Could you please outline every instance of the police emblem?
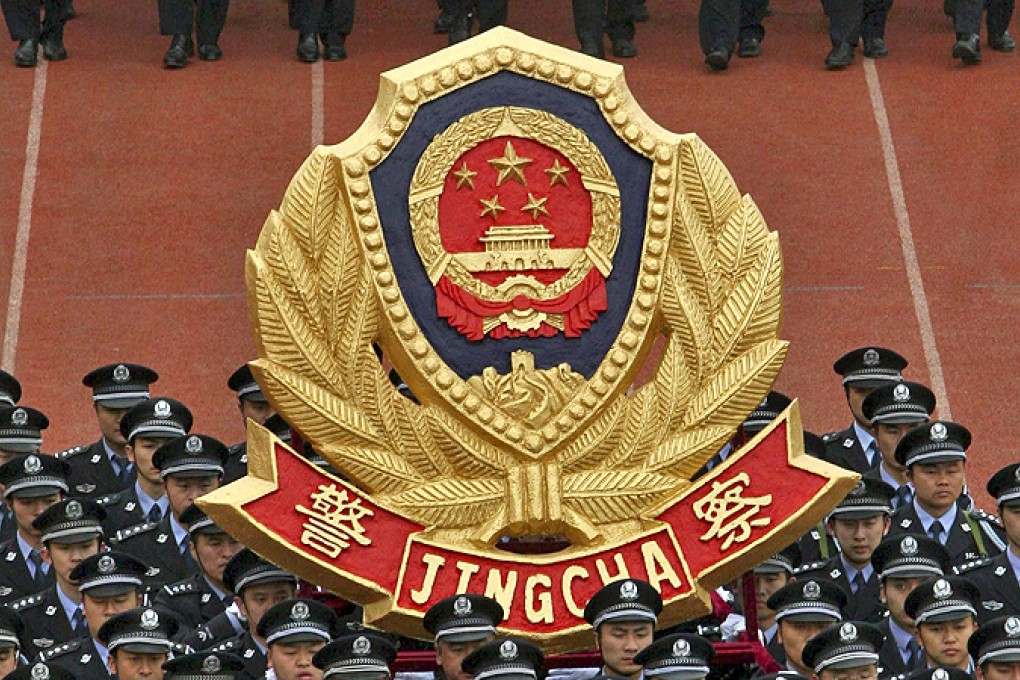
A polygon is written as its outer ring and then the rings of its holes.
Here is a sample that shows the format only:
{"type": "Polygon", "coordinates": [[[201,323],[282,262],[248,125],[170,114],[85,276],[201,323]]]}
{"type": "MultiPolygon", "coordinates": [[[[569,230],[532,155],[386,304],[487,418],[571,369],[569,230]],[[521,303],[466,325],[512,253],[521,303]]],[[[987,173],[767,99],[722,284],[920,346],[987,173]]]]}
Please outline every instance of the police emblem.
{"type": "Polygon", "coordinates": [[[866,486],[863,480],[857,482],[850,492],[850,495],[857,497],[863,495],[866,490],[866,486]]]}
{"type": "Polygon", "coordinates": [[[156,611],[151,609],[146,609],[141,613],[140,620],[140,626],[145,630],[155,630],[159,625],[159,617],[156,611]]]}
{"type": "Polygon", "coordinates": [[[372,649],[370,640],[364,636],[360,636],[355,639],[352,645],[352,649],[353,653],[362,656],[368,655],[372,649]]]}
{"type": "Polygon", "coordinates": [[[893,392],[893,397],[896,402],[907,402],[911,397],[910,389],[907,385],[900,383],[895,386],[893,392]]]}
{"type": "Polygon", "coordinates": [[[97,562],[97,569],[102,574],[111,574],[116,568],[116,562],[114,558],[107,555],[102,555],[97,562]]]}
{"type": "Polygon", "coordinates": [[[193,454],[201,453],[204,449],[202,439],[195,435],[191,435],[185,442],[185,449],[188,454],[193,454]]]}
{"type": "Polygon", "coordinates": [[[506,640],[501,644],[499,652],[500,658],[507,661],[516,659],[518,656],[518,646],[511,640],[506,640]]]}
{"type": "Polygon", "coordinates": [[[219,673],[222,667],[220,659],[214,655],[209,655],[203,660],[201,668],[204,674],[212,674],[219,673]]]}
{"type": "Polygon", "coordinates": [[[168,418],[172,415],[171,406],[166,400],[158,400],[154,406],[154,416],[161,418],[168,418]]]}
{"type": "Polygon", "coordinates": [[[70,520],[78,520],[82,518],[83,514],[83,508],[80,502],[76,500],[70,500],[65,507],[65,517],[70,520]]]}
{"type": "Polygon", "coordinates": [[[880,356],[878,351],[872,348],[868,348],[863,354],[863,362],[865,366],[872,367],[877,366],[880,362],[880,356]]]}
{"type": "Polygon", "coordinates": [[[932,674],[931,676],[932,680],[949,680],[950,676],[948,671],[945,668],[939,667],[932,670],[932,674]]]}
{"type": "Polygon", "coordinates": [[[945,599],[953,595],[952,587],[950,583],[943,579],[938,579],[933,585],[933,594],[938,599],[945,599]]]}
{"type": "Polygon", "coordinates": [[[303,602],[296,602],[291,609],[291,619],[295,621],[302,621],[307,620],[310,616],[310,611],[308,605],[303,602]]]}
{"type": "Polygon", "coordinates": [[[246,274],[259,358],[250,365],[269,402],[344,478],[307,466],[267,430],[249,426],[249,477],[197,501],[212,519],[274,561],[319,582],[336,583],[345,596],[365,604],[366,621],[391,630],[422,637],[421,619],[430,605],[457,592],[507,592],[505,632],[537,640],[548,650],[578,648],[587,642],[578,604],[612,579],[603,565],[622,560],[661,591],[665,605],[660,623],[704,614],[709,591],[774,553],[811,528],[853,486],[853,476],[803,455],[796,405],[709,475],[691,480],[768,393],[788,348],[777,335],[782,305],[782,258],[778,239],[714,154],[696,136],[671,134],[650,121],[631,96],[619,68],[499,27],[457,47],[385,73],[376,110],[356,135],[334,147],[319,147],[303,165],[248,256],[246,274]],[[636,388],[634,381],[658,337],[665,339],[649,382],[636,388]],[[522,554],[525,536],[548,536],[553,555],[522,554]],[[387,377],[391,364],[414,395],[408,399],[387,377]],[[796,495],[774,504],[770,489],[780,486],[796,495]],[[676,536],[698,536],[682,547],[676,536]]]}
{"type": "Polygon", "coordinates": [[[674,642],[672,651],[675,657],[685,657],[689,655],[691,650],[689,642],[683,639],[679,639],[674,642]]]}
{"type": "Polygon", "coordinates": [[[841,641],[846,642],[855,642],[858,638],[858,631],[855,625],[851,623],[845,623],[840,627],[839,634],[841,641]]]}
{"type": "Polygon", "coordinates": [[[23,468],[26,473],[30,475],[38,474],[42,469],[42,464],[40,459],[35,455],[30,455],[24,460],[23,468]]]}
{"type": "Polygon", "coordinates": [[[115,382],[120,383],[126,383],[130,378],[130,371],[127,366],[120,364],[114,368],[112,375],[115,382]]]}
{"type": "Polygon", "coordinates": [[[1020,637],[1020,618],[1014,617],[1008,617],[1004,623],[1003,628],[1008,637],[1013,638],[1020,637]]]}
{"type": "Polygon", "coordinates": [[[944,423],[936,422],[930,427],[930,436],[933,441],[938,442],[945,441],[948,436],[948,430],[944,423]]]}
{"type": "Polygon", "coordinates": [[[803,587],[802,592],[805,598],[812,600],[818,599],[821,595],[821,591],[820,587],[816,581],[808,581],[803,587]]]}
{"type": "Polygon", "coordinates": [[[903,555],[911,556],[917,554],[919,546],[915,538],[911,536],[905,536],[900,543],[900,550],[903,555]]]}
{"type": "Polygon", "coordinates": [[[11,415],[11,421],[13,425],[18,426],[22,426],[26,424],[28,420],[28,415],[26,411],[22,408],[18,408],[13,411],[11,415]]]}
{"type": "Polygon", "coordinates": [[[453,611],[455,615],[462,617],[471,614],[472,610],[472,606],[470,600],[465,597],[457,597],[453,604],[453,611]]]}
{"type": "Polygon", "coordinates": [[[620,597],[625,600],[635,600],[638,596],[638,587],[633,581],[627,580],[622,583],[620,589],[620,597]]]}
{"type": "Polygon", "coordinates": [[[32,680],[49,680],[50,676],[50,672],[48,666],[44,663],[35,663],[30,672],[32,680]]]}

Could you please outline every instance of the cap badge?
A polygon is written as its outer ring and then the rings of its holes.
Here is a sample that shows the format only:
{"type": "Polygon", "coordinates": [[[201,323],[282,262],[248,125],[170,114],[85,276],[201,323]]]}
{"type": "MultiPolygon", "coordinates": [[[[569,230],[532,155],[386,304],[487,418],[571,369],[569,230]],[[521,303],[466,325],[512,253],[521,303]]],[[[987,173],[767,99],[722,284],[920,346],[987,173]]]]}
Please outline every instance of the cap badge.
{"type": "Polygon", "coordinates": [[[855,642],[858,638],[858,631],[855,625],[851,623],[844,623],[841,627],[839,633],[841,641],[846,642],[855,642]]]}
{"type": "Polygon", "coordinates": [[[161,418],[167,418],[171,416],[171,408],[169,403],[164,400],[158,400],[154,406],[154,415],[161,418]]]}
{"type": "Polygon", "coordinates": [[[893,397],[896,402],[904,402],[909,400],[911,396],[910,390],[908,386],[902,383],[896,385],[893,391],[893,397]]]}
{"type": "Polygon", "coordinates": [[[369,639],[364,636],[360,636],[354,640],[352,647],[353,653],[362,656],[368,655],[371,651],[371,644],[369,639]]]}
{"type": "Polygon", "coordinates": [[[849,495],[856,496],[860,496],[864,494],[866,490],[866,486],[863,480],[857,482],[851,491],[849,495]]]}
{"type": "Polygon", "coordinates": [[[1004,623],[1003,628],[1005,633],[1012,638],[1020,637],[1020,618],[1014,617],[1009,617],[1004,623]]]}
{"type": "Polygon", "coordinates": [[[118,364],[113,371],[113,378],[116,383],[125,383],[130,377],[130,371],[124,364],[118,364]]]}
{"type": "Polygon", "coordinates": [[[472,606],[470,600],[463,596],[461,596],[456,598],[453,604],[453,611],[455,615],[463,617],[469,615],[472,611],[472,606]]]}
{"type": "Polygon", "coordinates": [[[638,596],[638,588],[633,581],[628,580],[623,583],[620,588],[620,597],[625,600],[635,600],[638,596]]]}
{"type": "Polygon", "coordinates": [[[511,640],[507,640],[501,644],[499,652],[501,660],[512,660],[518,658],[518,646],[511,640]]]}
{"type": "Polygon", "coordinates": [[[31,670],[31,678],[34,680],[48,680],[50,676],[50,669],[43,663],[36,663],[31,670]]]}
{"type": "Polygon", "coordinates": [[[221,669],[221,663],[219,658],[214,655],[210,655],[203,660],[202,665],[202,672],[209,674],[218,673],[221,669]]]}
{"type": "Polygon", "coordinates": [[[307,604],[303,602],[297,602],[292,606],[291,613],[291,618],[296,621],[302,621],[308,619],[310,615],[310,612],[307,604]]]}
{"type": "Polygon", "coordinates": [[[23,468],[26,473],[32,475],[39,473],[42,469],[42,464],[39,458],[34,455],[30,455],[25,460],[23,468]]]}
{"type": "Polygon", "coordinates": [[[933,593],[937,599],[944,599],[950,597],[952,594],[952,588],[949,582],[943,579],[938,579],[933,586],[933,593]]]}
{"type": "Polygon", "coordinates": [[[27,423],[28,419],[28,415],[26,411],[21,408],[17,408],[11,415],[11,422],[16,426],[23,426],[27,423]]]}
{"type": "Polygon", "coordinates": [[[98,571],[102,574],[108,574],[112,572],[116,569],[116,564],[115,559],[105,554],[104,556],[100,557],[97,563],[98,571]]]}
{"type": "Polygon", "coordinates": [[[143,629],[151,631],[157,628],[159,624],[159,617],[156,611],[151,609],[147,609],[141,613],[140,624],[143,629]]]}
{"type": "Polygon", "coordinates": [[[677,657],[686,657],[690,654],[691,648],[689,642],[683,639],[678,639],[673,646],[673,655],[677,657]]]}
{"type": "Polygon", "coordinates": [[[874,349],[867,349],[863,355],[863,363],[867,366],[872,367],[877,366],[880,362],[880,356],[878,352],[874,349]]]}
{"type": "Polygon", "coordinates": [[[900,547],[901,553],[904,555],[915,555],[918,551],[918,544],[915,538],[911,536],[908,536],[901,540],[900,547]]]}
{"type": "Polygon", "coordinates": [[[940,422],[935,422],[930,429],[930,434],[932,441],[942,442],[948,438],[948,431],[945,425],[940,422]]]}
{"type": "Polygon", "coordinates": [[[802,590],[804,597],[811,600],[817,600],[821,595],[821,589],[817,582],[813,581],[810,581],[805,584],[802,590]]]}
{"type": "Polygon", "coordinates": [[[202,453],[203,449],[203,441],[196,435],[192,435],[185,441],[185,449],[187,453],[192,454],[202,453]]]}
{"type": "Polygon", "coordinates": [[[932,675],[932,680],[949,680],[949,674],[947,670],[941,667],[933,670],[932,675]]]}
{"type": "Polygon", "coordinates": [[[1020,467],[1017,467],[1014,473],[1014,477],[1019,483],[1020,481],[1020,467]]]}
{"type": "Polygon", "coordinates": [[[83,509],[81,503],[76,500],[70,500],[65,507],[65,517],[70,520],[78,520],[82,518],[83,514],[83,509]]]}

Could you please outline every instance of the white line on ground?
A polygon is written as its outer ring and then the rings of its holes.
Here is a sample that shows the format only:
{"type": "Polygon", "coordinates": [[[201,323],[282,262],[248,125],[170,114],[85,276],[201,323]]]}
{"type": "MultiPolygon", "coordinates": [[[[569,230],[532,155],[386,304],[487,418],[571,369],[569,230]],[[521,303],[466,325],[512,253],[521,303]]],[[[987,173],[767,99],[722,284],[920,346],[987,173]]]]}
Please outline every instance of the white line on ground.
{"type": "Polygon", "coordinates": [[[324,133],[324,67],[322,61],[311,64],[311,145],[313,149],[323,143],[324,133]]]}
{"type": "Polygon", "coordinates": [[[22,304],[27,266],[27,261],[33,204],[37,177],[47,73],[47,63],[43,59],[35,69],[33,83],[32,99],[26,145],[25,161],[19,207],[18,219],[6,317],[4,341],[0,367],[10,372],[14,372],[19,334],[22,304]]]}
{"type": "Polygon", "coordinates": [[[878,74],[874,60],[864,59],[864,70],[875,119],[880,137],[888,182],[889,186],[915,312],[919,327],[923,349],[930,376],[931,388],[936,397],[940,419],[953,419],[928,303],[913,237],[896,153],[878,74]]]}

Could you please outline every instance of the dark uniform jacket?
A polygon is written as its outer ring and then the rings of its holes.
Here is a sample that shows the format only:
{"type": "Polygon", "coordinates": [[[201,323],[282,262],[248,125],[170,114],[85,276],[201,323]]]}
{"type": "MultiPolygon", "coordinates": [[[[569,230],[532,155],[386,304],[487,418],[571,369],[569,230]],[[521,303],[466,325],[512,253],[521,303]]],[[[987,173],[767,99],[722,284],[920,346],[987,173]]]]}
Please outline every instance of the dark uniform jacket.
{"type": "Polygon", "coordinates": [[[56,590],[58,586],[54,584],[42,592],[10,603],[8,607],[19,614],[25,627],[22,637],[22,652],[27,659],[34,659],[42,652],[53,648],[63,642],[74,638],[75,635],[56,590]]]}
{"type": "Polygon", "coordinates": [[[228,447],[228,457],[224,466],[224,472],[222,484],[226,484],[246,476],[247,472],[247,459],[246,442],[242,442],[228,447]]]}
{"type": "Polygon", "coordinates": [[[39,654],[38,660],[54,665],[72,674],[79,680],[108,680],[112,677],[105,665],[102,657],[98,652],[91,636],[73,639],[39,654]]]}
{"type": "MultiPolygon", "coordinates": [[[[896,641],[890,629],[889,618],[886,618],[877,626],[885,637],[883,645],[879,651],[879,667],[880,677],[884,679],[894,676],[906,674],[908,671],[896,641]]],[[[923,657],[923,652],[919,652],[919,657],[923,657]]]]}
{"type": "Polygon", "coordinates": [[[144,523],[118,531],[111,541],[112,545],[117,549],[132,555],[142,561],[150,567],[149,576],[152,583],[161,585],[182,580],[189,575],[188,562],[181,552],[176,537],[170,524],[171,513],[168,512],[159,523],[144,523]]]}
{"type": "Polygon", "coordinates": [[[870,465],[866,454],[858,437],[853,424],[841,431],[826,434],[822,438],[826,445],[826,460],[836,465],[862,474],[876,467],[881,462],[881,455],[877,453],[874,465],[870,465]]]}
{"type": "MultiPolygon", "coordinates": [[[[998,518],[980,510],[967,511],[958,507],[955,521],[943,543],[950,555],[951,564],[957,566],[1001,553],[1005,545],[1005,535],[999,524],[998,518]],[[975,526],[980,533],[985,553],[979,550],[978,544],[973,535],[975,526]]],[[[915,510],[913,503],[896,511],[892,517],[889,536],[901,535],[911,533],[926,533],[923,525],[915,510]]]]}
{"type": "MultiPolygon", "coordinates": [[[[69,496],[92,499],[121,491],[125,488],[117,478],[101,438],[100,440],[90,445],[77,446],[54,455],[70,464],[71,470],[68,480],[69,496]]],[[[127,487],[134,483],[134,475],[132,471],[127,487]]]]}
{"type": "Polygon", "coordinates": [[[831,580],[848,595],[848,602],[843,611],[844,620],[861,621],[876,624],[883,620],[886,611],[880,600],[879,589],[880,584],[878,574],[873,570],[871,576],[865,583],[863,588],[854,594],[841,558],[837,556],[827,561],[804,566],[795,573],[798,580],[813,578],[831,580]]]}
{"type": "Polygon", "coordinates": [[[181,626],[177,638],[182,639],[193,630],[225,611],[225,604],[210,586],[204,576],[198,573],[180,581],[164,585],[155,596],[154,605],[164,607],[175,614],[181,626]]]}
{"type": "Polygon", "coordinates": [[[97,504],[103,507],[107,514],[106,519],[103,523],[104,532],[109,536],[113,536],[122,529],[128,528],[147,522],[148,518],[143,514],[134,483],[127,489],[117,493],[105,495],[96,499],[97,504]]]}
{"type": "Polygon", "coordinates": [[[824,561],[841,554],[834,538],[826,530],[824,524],[821,523],[798,540],[798,545],[801,555],[801,566],[824,561]]]}
{"type": "Polygon", "coordinates": [[[255,642],[250,633],[247,632],[239,636],[230,639],[211,648],[211,651],[218,651],[231,653],[239,657],[245,665],[243,674],[244,680],[263,680],[267,667],[267,659],[255,642]]]}
{"type": "Polygon", "coordinates": [[[198,626],[184,637],[182,643],[199,651],[203,651],[244,633],[246,629],[244,622],[232,617],[225,611],[210,619],[209,621],[198,626]],[[237,628],[233,622],[237,620],[237,628]]]}
{"type": "Polygon", "coordinates": [[[4,503],[0,503],[0,542],[6,541],[14,537],[17,529],[17,525],[14,516],[4,503]]]}
{"type": "Polygon", "coordinates": [[[1020,616],[1020,584],[1009,561],[1007,551],[994,557],[965,563],[956,567],[955,572],[971,580],[980,590],[981,600],[977,609],[978,613],[979,625],[999,616],[1020,616]]]}
{"type": "MultiPolygon", "coordinates": [[[[16,535],[0,545],[0,605],[22,598],[39,591],[39,587],[32,578],[30,569],[21,552],[16,535]]],[[[54,571],[50,567],[45,576],[45,585],[48,586],[54,583],[54,571]]]]}

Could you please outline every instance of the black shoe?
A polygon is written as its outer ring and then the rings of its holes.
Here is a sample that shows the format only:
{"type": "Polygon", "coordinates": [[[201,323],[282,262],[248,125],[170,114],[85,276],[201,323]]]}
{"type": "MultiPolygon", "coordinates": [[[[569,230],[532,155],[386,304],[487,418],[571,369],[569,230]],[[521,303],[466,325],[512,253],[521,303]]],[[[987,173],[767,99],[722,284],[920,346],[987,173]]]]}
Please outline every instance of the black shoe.
{"type": "Polygon", "coordinates": [[[756,37],[746,37],[740,40],[738,52],[738,56],[742,58],[754,58],[762,55],[762,48],[761,43],[756,37]]]}
{"type": "Polygon", "coordinates": [[[601,59],[605,58],[604,44],[600,41],[596,42],[592,41],[586,41],[581,43],[580,52],[586,55],[601,59]]]}
{"type": "Polygon", "coordinates": [[[450,33],[453,27],[454,20],[454,16],[443,10],[434,21],[433,28],[434,33],[439,34],[445,34],[450,33]]]}
{"type": "Polygon", "coordinates": [[[713,71],[723,71],[727,69],[729,64],[730,54],[727,49],[720,47],[716,47],[707,54],[705,58],[705,62],[713,71]]]}
{"type": "Polygon", "coordinates": [[[850,65],[853,60],[853,49],[848,43],[842,43],[832,49],[825,59],[825,67],[830,70],[837,70],[842,69],[850,65]]]}
{"type": "Polygon", "coordinates": [[[186,64],[187,60],[194,55],[194,44],[190,35],[174,35],[170,47],[164,55],[164,65],[166,68],[175,69],[183,68],[186,64]]]}
{"type": "Polygon", "coordinates": [[[68,0],[65,11],[65,20],[70,20],[76,18],[76,11],[73,4],[72,0],[68,0]]]}
{"type": "Polygon", "coordinates": [[[646,22],[650,20],[650,13],[646,5],[642,4],[638,4],[635,9],[632,17],[632,21],[637,22],[646,22]]]}
{"type": "Polygon", "coordinates": [[[61,61],[68,59],[68,53],[63,43],[62,38],[49,36],[42,40],[43,56],[49,61],[61,61]]]}
{"type": "Polygon", "coordinates": [[[961,59],[963,63],[968,65],[977,64],[982,61],[979,38],[976,34],[969,34],[956,41],[952,49],[952,57],[955,59],[961,59]]]}
{"type": "Polygon", "coordinates": [[[216,61],[222,58],[222,51],[215,43],[199,45],[198,54],[199,59],[206,61],[216,61]]]}
{"type": "Polygon", "coordinates": [[[344,60],[348,57],[345,45],[345,37],[341,34],[339,37],[326,42],[323,51],[323,56],[326,61],[336,62],[344,60]]]}
{"type": "Polygon", "coordinates": [[[990,36],[988,41],[991,48],[996,51],[1001,52],[1013,52],[1016,47],[1016,42],[1007,31],[998,36],[990,36]]]}
{"type": "Polygon", "coordinates": [[[454,19],[453,24],[448,36],[448,45],[453,45],[465,41],[471,37],[471,15],[463,17],[458,17],[454,19]]]}
{"type": "Polygon", "coordinates": [[[876,59],[888,56],[888,50],[887,46],[882,38],[865,38],[863,42],[863,53],[865,57],[876,59]]]}
{"type": "Polygon", "coordinates": [[[38,45],[38,40],[34,39],[21,40],[14,56],[14,61],[17,66],[22,67],[33,67],[37,65],[38,45]]]}
{"type": "Polygon", "coordinates": [[[320,56],[318,41],[317,36],[313,33],[308,34],[300,34],[296,53],[298,60],[307,63],[313,63],[318,61],[320,56]]]}
{"type": "Polygon", "coordinates": [[[636,47],[632,41],[627,39],[612,39],[612,52],[615,57],[622,58],[631,58],[636,56],[637,52],[636,47]]]}

